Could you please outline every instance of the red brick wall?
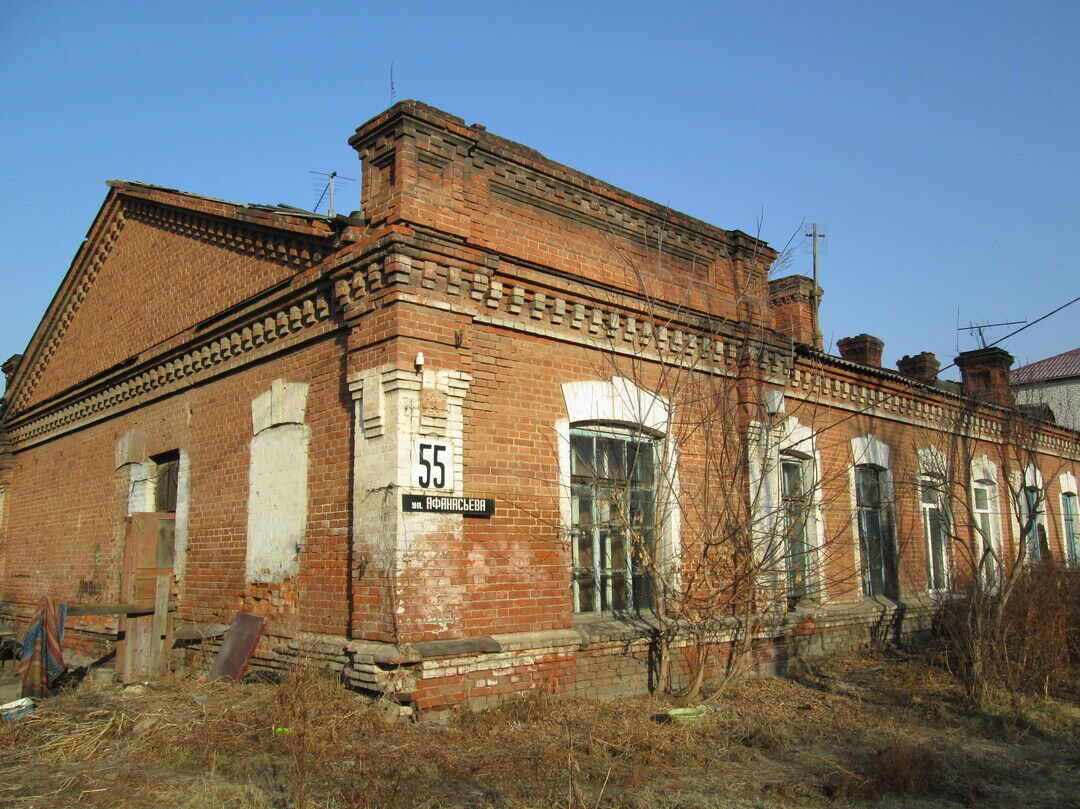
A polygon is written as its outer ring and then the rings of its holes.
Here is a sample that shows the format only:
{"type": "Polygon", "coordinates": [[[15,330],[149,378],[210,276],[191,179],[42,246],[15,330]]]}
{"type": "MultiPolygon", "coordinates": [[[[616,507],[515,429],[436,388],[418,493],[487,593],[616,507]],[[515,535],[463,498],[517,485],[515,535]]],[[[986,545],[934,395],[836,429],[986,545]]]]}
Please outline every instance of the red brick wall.
{"type": "Polygon", "coordinates": [[[5,550],[6,576],[0,584],[0,600],[28,604],[45,594],[70,603],[105,603],[117,600],[128,493],[128,471],[114,469],[118,439],[131,428],[145,435],[147,455],[179,448],[185,451],[190,471],[187,567],[181,586],[180,617],[227,622],[236,609],[249,609],[269,617],[271,633],[308,631],[337,634],[348,633],[351,445],[351,400],[343,381],[344,331],[260,363],[16,454],[5,550]],[[244,573],[252,399],[269,389],[275,378],[309,383],[306,422],[311,430],[307,532],[302,551],[299,579],[272,586],[244,587],[244,573]]]}
{"type": "MultiPolygon", "coordinates": [[[[298,268],[283,261],[274,261],[219,246],[208,239],[173,233],[159,223],[144,220],[139,212],[148,206],[139,201],[137,210],[129,210],[112,248],[64,331],[63,338],[48,362],[28,404],[36,403],[188,329],[269,287],[296,275],[298,268]]],[[[187,216],[191,222],[206,224],[207,220],[187,216]]]]}

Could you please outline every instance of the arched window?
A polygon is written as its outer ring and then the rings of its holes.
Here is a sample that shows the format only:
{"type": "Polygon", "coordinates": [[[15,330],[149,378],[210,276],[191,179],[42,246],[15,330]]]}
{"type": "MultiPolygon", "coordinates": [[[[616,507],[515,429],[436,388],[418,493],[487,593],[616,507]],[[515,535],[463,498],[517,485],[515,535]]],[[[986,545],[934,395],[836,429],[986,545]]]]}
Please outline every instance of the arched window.
{"type": "Polygon", "coordinates": [[[677,548],[679,517],[675,502],[677,460],[673,449],[664,443],[669,430],[670,409],[666,400],[624,378],[575,382],[562,385],[569,419],[555,424],[560,440],[560,472],[563,494],[562,516],[571,547],[573,612],[585,614],[647,609],[654,606],[654,585],[660,575],[672,575],[677,548]]]}
{"type": "Polygon", "coordinates": [[[639,428],[600,424],[576,424],[571,426],[571,485],[574,610],[583,613],[648,609],[653,604],[652,577],[656,575],[659,563],[656,550],[657,438],[639,428]]]}
{"type": "Polygon", "coordinates": [[[1023,545],[1024,560],[1031,565],[1050,558],[1046,520],[1045,490],[1041,472],[1031,464],[1023,473],[1017,504],[1019,538],[1023,545]]]}
{"type": "Polygon", "coordinates": [[[944,591],[948,589],[949,569],[948,536],[948,515],[944,481],[938,477],[924,474],[919,480],[920,504],[924,534],[927,544],[927,586],[930,591],[944,591]]]}
{"type": "Polygon", "coordinates": [[[812,463],[808,457],[792,452],[785,452],[780,455],[781,516],[783,521],[784,548],[783,553],[787,577],[787,590],[789,601],[794,604],[811,595],[812,586],[811,571],[811,556],[813,545],[810,534],[813,505],[812,499],[813,483],[812,463]]]}
{"type": "Polygon", "coordinates": [[[1000,498],[995,469],[988,459],[972,463],[971,480],[971,509],[972,521],[976,536],[973,551],[976,557],[976,563],[986,586],[993,588],[1000,582],[1001,563],[1000,498]]]}
{"type": "Polygon", "coordinates": [[[887,469],[871,464],[859,464],[854,468],[857,518],[860,548],[864,577],[864,591],[868,596],[883,595],[890,598],[896,598],[898,594],[897,564],[894,544],[890,486],[887,469]]]}
{"type": "Polygon", "coordinates": [[[889,469],[890,447],[871,434],[854,438],[850,440],[853,463],[852,478],[859,554],[861,562],[864,594],[872,596],[881,595],[894,599],[898,597],[898,567],[893,525],[892,502],[892,478],[889,469]]]}

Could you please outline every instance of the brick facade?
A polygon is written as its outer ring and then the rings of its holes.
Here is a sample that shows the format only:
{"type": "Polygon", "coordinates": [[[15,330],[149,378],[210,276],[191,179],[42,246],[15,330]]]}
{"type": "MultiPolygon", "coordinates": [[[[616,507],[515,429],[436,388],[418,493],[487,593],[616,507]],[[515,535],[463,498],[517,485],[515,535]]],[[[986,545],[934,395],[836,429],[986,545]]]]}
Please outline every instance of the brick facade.
{"type": "MultiPolygon", "coordinates": [[[[748,380],[734,398],[741,414],[724,428],[737,438],[762,429],[814,436],[804,457],[821,481],[814,506],[820,542],[815,602],[769,617],[756,641],[758,668],[781,671],[788,656],[881,640],[924,628],[933,607],[919,490],[936,448],[955,448],[959,433],[980,453],[999,458],[1009,411],[949,390],[921,368],[898,373],[880,368],[880,340],[863,334],[854,343],[876,350],[832,358],[821,351],[812,310],[822,295],[806,277],[768,279],[772,248],[740,232],[719,229],[606,184],[432,108],[407,100],[371,120],[350,139],[363,165],[363,217],[329,219],[288,209],[235,205],[135,183],[116,183],[24,356],[11,365],[0,445],[0,619],[18,624],[42,594],[78,605],[116,602],[129,513],[143,509],[156,458],[178,450],[182,493],[176,511],[175,617],[179,626],[221,624],[241,608],[269,619],[255,662],[280,668],[299,656],[321,660],[358,688],[391,692],[407,708],[434,712],[466,700],[479,704],[536,687],[601,696],[650,687],[653,651],[641,621],[574,612],[566,442],[573,422],[626,423],[624,394],[676,400],[667,367],[690,367],[692,376],[748,380]],[[899,599],[865,597],[852,470],[872,455],[886,472],[898,559],[899,599]],[[403,512],[401,494],[415,491],[418,446],[444,447],[450,478],[439,494],[495,499],[492,517],[403,512]],[[776,390],[767,418],[741,400],[776,390]],[[270,446],[307,462],[280,470],[270,446]],[[296,474],[306,478],[306,496],[294,498],[296,474]]],[[[1035,463],[1043,472],[1050,552],[1060,557],[1065,539],[1053,506],[1080,469],[1077,433],[1041,424],[1035,463]]],[[[115,617],[72,617],[65,645],[88,659],[108,653],[117,638],[115,617]]],[[[670,469],[685,496],[711,483],[708,452],[689,443],[670,469]]],[[[688,553],[702,530],[687,513],[663,528],[688,553]]],[[[1004,497],[996,513],[1005,550],[1016,535],[1014,515],[1004,497]]],[[[752,463],[729,486],[736,495],[755,474],[752,463]]],[[[967,471],[944,484],[964,491],[967,471]]],[[[964,369],[981,380],[977,356],[964,369]]],[[[689,662],[676,655],[676,677],[689,662]]]]}

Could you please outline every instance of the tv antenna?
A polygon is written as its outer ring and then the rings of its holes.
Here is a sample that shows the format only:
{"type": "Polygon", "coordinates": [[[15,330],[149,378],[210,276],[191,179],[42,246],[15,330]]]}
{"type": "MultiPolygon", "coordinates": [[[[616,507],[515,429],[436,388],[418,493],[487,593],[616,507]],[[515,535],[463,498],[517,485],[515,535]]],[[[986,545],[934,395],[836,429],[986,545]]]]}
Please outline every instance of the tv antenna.
{"type": "Polygon", "coordinates": [[[319,177],[326,177],[325,183],[321,180],[316,180],[313,191],[318,191],[318,197],[312,209],[317,213],[318,209],[324,198],[329,194],[327,216],[332,218],[335,214],[335,181],[356,182],[355,178],[350,178],[339,175],[336,171],[328,173],[313,171],[309,171],[309,174],[319,177]]]}
{"type": "Polygon", "coordinates": [[[997,323],[974,324],[969,322],[969,327],[958,327],[957,331],[969,331],[977,334],[981,349],[987,348],[987,342],[985,338],[984,329],[1013,325],[1026,324],[1027,319],[1019,321],[1009,321],[997,323]]]}

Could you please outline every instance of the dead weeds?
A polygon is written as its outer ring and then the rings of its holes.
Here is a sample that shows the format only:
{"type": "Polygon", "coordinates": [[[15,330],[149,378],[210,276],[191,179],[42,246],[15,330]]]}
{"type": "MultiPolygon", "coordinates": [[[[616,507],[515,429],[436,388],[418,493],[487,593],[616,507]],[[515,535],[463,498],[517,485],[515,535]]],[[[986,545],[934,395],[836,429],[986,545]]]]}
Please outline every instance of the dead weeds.
{"type": "Polygon", "coordinates": [[[867,654],[822,662],[789,679],[753,680],[729,686],[696,725],[657,722],[667,705],[648,696],[600,702],[537,694],[482,711],[461,710],[448,724],[388,724],[379,706],[341,688],[334,679],[310,669],[293,672],[280,684],[207,685],[191,681],[166,681],[135,689],[87,684],[55,697],[24,718],[0,724],[0,806],[157,807],[268,809],[280,807],[498,807],[507,809],[691,807],[876,805],[917,806],[1073,806],[1080,708],[1067,698],[1031,705],[1029,727],[992,721],[962,708],[962,688],[945,672],[918,660],[867,654]]]}

